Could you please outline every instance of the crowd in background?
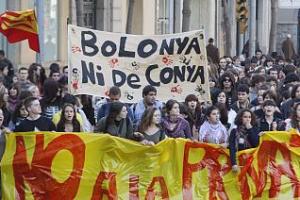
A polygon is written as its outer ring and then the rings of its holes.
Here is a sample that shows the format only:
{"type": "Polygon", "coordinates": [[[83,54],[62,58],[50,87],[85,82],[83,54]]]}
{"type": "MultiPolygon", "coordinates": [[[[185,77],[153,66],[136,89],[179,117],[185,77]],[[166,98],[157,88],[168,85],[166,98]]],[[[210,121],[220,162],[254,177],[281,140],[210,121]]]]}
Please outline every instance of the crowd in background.
{"type": "MultiPolygon", "coordinates": [[[[22,67],[14,71],[13,65],[5,56],[4,52],[0,50],[0,124],[2,133],[38,131],[79,132],[107,133],[115,136],[137,141],[147,145],[153,145],[167,138],[185,138],[195,141],[218,144],[223,148],[229,148],[233,171],[239,170],[236,161],[236,152],[245,149],[256,147],[259,142],[259,136],[266,131],[274,131],[294,129],[300,130],[300,78],[299,73],[300,59],[293,50],[283,51],[284,55],[274,52],[270,55],[263,54],[261,50],[257,49],[254,57],[238,56],[229,56],[219,57],[219,50],[213,43],[213,39],[210,39],[207,48],[209,79],[211,102],[201,102],[194,93],[184,97],[185,101],[181,102],[171,99],[166,102],[161,102],[157,96],[157,88],[150,85],[144,86],[139,102],[129,105],[121,102],[121,89],[113,85],[109,91],[108,98],[103,98],[84,95],[75,96],[68,93],[68,66],[61,67],[56,63],[50,64],[50,72],[48,76],[44,67],[36,63],[31,64],[28,68],[22,67]]],[[[5,145],[4,134],[1,134],[0,146],[2,154],[5,145]]],[[[285,44],[285,48],[292,49],[291,44],[285,44]]]]}

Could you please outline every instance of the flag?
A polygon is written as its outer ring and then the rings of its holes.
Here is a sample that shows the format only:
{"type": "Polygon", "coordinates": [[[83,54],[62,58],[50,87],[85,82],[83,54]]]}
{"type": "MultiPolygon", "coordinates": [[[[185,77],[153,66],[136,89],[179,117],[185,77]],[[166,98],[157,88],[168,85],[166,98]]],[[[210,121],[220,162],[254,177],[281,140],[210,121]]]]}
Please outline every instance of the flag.
{"type": "Polygon", "coordinates": [[[34,10],[28,10],[24,11],[7,11],[4,13],[0,15],[0,32],[4,34],[7,38],[7,39],[10,43],[14,43],[25,40],[28,40],[29,46],[34,51],[38,52],[40,51],[39,47],[38,30],[37,22],[34,10]]]}

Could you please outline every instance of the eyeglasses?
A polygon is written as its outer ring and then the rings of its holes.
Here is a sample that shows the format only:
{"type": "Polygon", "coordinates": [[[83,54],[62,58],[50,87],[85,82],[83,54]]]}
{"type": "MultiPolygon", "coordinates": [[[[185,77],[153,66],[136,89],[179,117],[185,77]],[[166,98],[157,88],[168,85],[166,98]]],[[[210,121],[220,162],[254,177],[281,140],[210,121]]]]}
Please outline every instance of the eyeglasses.
{"type": "Polygon", "coordinates": [[[231,82],[231,80],[227,78],[226,79],[225,77],[224,82],[231,82]]]}

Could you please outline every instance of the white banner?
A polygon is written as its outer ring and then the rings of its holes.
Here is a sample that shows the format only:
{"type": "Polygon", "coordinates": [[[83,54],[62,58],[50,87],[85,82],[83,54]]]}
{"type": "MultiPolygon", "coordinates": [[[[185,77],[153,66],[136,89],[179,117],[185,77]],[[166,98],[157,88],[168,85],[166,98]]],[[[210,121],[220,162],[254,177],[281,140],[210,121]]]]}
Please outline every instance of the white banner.
{"type": "Polygon", "coordinates": [[[162,35],[133,35],[105,32],[69,25],[69,82],[70,90],[72,94],[86,94],[100,96],[107,96],[110,86],[118,86],[122,92],[121,101],[129,103],[133,103],[142,98],[142,90],[144,86],[151,85],[157,88],[157,99],[164,101],[172,98],[182,102],[188,94],[194,94],[198,96],[200,100],[206,101],[210,100],[209,84],[205,43],[203,30],[189,32],[176,34],[162,35]]]}

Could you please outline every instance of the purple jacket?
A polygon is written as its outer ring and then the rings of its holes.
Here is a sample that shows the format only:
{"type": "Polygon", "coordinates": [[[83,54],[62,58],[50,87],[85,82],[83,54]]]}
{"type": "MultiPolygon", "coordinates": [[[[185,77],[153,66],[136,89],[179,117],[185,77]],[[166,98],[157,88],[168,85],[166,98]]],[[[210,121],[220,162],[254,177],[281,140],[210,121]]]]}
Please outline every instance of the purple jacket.
{"type": "Polygon", "coordinates": [[[172,130],[171,127],[172,122],[171,122],[169,117],[165,117],[162,121],[162,126],[164,131],[168,137],[175,138],[192,138],[191,129],[188,121],[183,118],[179,117],[178,118],[176,122],[176,125],[172,130]]]}

